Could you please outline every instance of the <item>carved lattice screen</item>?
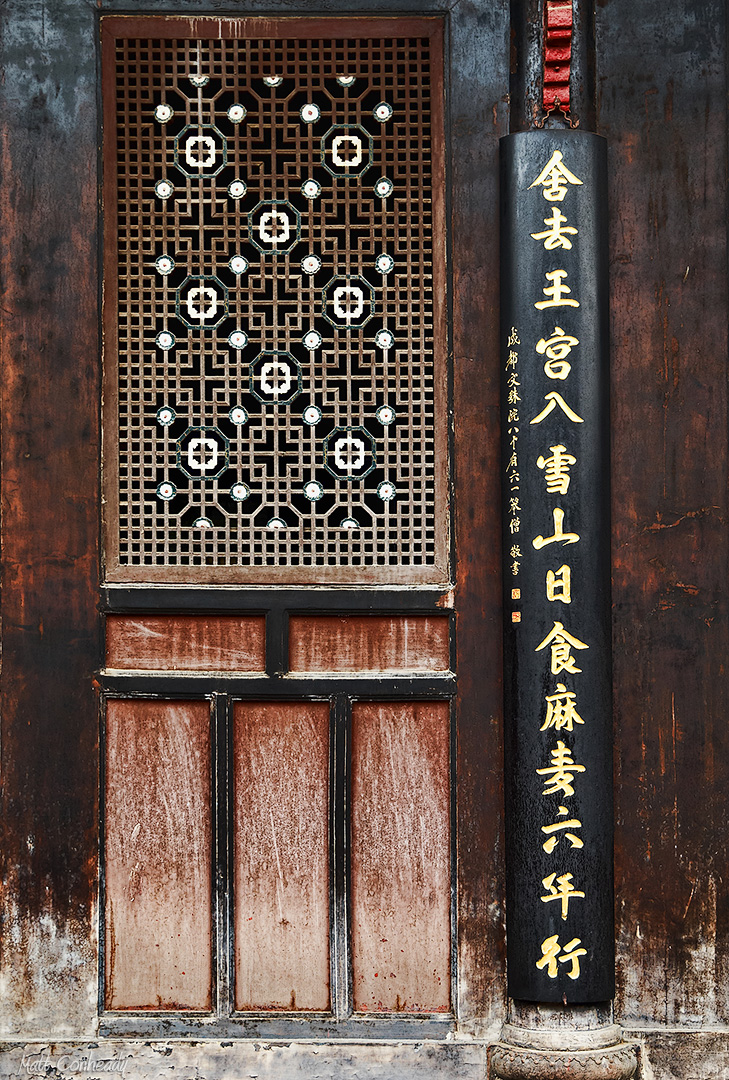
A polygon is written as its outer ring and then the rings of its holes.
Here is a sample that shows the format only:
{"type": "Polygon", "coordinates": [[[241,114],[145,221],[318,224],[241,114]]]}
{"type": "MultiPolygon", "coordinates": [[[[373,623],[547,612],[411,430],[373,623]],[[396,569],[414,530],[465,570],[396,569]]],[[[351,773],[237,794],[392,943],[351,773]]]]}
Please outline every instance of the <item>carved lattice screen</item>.
{"type": "Polygon", "coordinates": [[[116,20],[105,36],[106,406],[105,477],[108,579],[161,581],[436,582],[447,577],[447,438],[441,49],[436,27],[430,20],[267,24],[265,39],[255,21],[116,20]]]}

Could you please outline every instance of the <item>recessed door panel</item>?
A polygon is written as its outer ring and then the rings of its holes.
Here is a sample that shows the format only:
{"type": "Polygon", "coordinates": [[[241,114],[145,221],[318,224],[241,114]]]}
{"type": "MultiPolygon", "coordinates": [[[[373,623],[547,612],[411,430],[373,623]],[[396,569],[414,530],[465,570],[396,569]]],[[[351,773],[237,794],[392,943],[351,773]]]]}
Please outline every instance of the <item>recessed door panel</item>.
{"type": "Polygon", "coordinates": [[[234,791],[234,853],[235,1003],[238,1010],[328,1010],[330,1002],[329,943],[329,704],[325,702],[239,702],[234,706],[233,765],[234,791]]]}
{"type": "Polygon", "coordinates": [[[110,700],[106,709],[105,804],[105,907],[106,1007],[110,1009],[209,1010],[212,1004],[212,847],[210,706],[205,701],[110,700]]]}
{"type": "Polygon", "coordinates": [[[449,706],[447,702],[390,703],[355,702],[352,720],[352,919],[354,1007],[357,1011],[431,1013],[450,1009],[450,847],[449,706]]]}
{"type": "Polygon", "coordinates": [[[106,664],[109,668],[152,671],[263,672],[265,665],[265,622],[263,616],[243,616],[159,615],[141,614],[137,615],[108,615],[105,621],[106,635],[106,664]]]}
{"type": "Polygon", "coordinates": [[[291,615],[289,622],[289,661],[293,672],[410,672],[447,671],[449,667],[449,616],[444,614],[432,616],[415,615],[407,616],[355,616],[291,615]]]}

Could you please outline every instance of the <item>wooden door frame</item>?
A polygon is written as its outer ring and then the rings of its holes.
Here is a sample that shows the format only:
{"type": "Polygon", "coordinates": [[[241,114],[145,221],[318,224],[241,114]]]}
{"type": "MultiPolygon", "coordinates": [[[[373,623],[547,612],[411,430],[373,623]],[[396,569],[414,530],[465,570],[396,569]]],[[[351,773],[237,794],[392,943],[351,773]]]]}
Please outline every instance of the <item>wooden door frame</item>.
{"type": "MultiPolygon", "coordinates": [[[[5,936],[3,965],[9,972],[6,1023],[29,1037],[55,1031],[92,1033],[96,1014],[89,1006],[89,987],[96,982],[99,777],[97,681],[92,677],[102,661],[99,605],[99,235],[97,227],[98,133],[98,15],[84,3],[57,4],[49,11],[14,0],[9,6],[5,51],[15,80],[6,92],[3,213],[8,241],[2,255],[5,284],[2,466],[3,470],[3,752],[6,891],[17,937],[5,936]],[[39,27],[45,45],[30,75],[21,74],[39,27]],[[68,972],[72,957],[75,974],[59,987],[55,972],[68,972]],[[30,957],[45,951],[43,971],[30,957]]],[[[504,1016],[504,988],[501,697],[501,599],[499,543],[497,140],[506,130],[508,71],[508,6],[426,1],[418,13],[444,15],[447,28],[447,122],[450,157],[448,201],[452,339],[452,454],[455,579],[438,603],[455,608],[459,691],[456,708],[457,942],[459,981],[456,1024],[463,1033],[484,1034],[504,1016]]],[[[150,13],[197,11],[197,3],[157,1],[143,6],[150,13]]],[[[293,14],[284,0],[246,5],[250,9],[293,14]]],[[[378,14],[381,2],[358,3],[357,15],[378,14]]],[[[407,13],[409,0],[387,4],[388,14],[407,13]]],[[[122,4],[105,2],[99,13],[122,11],[122,4]]]]}

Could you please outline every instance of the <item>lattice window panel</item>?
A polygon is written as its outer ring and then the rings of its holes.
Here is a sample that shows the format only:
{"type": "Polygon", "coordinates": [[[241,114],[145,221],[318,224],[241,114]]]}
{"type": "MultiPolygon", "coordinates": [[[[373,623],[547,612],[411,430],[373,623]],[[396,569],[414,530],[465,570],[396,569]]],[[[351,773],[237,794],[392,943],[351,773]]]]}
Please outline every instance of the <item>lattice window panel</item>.
{"type": "Polygon", "coordinates": [[[106,97],[113,96],[114,130],[106,123],[107,313],[107,429],[108,576],[113,580],[326,581],[439,581],[446,575],[446,434],[440,59],[429,35],[340,39],[292,37],[170,37],[169,21],[164,36],[117,37],[106,51],[106,97]]]}

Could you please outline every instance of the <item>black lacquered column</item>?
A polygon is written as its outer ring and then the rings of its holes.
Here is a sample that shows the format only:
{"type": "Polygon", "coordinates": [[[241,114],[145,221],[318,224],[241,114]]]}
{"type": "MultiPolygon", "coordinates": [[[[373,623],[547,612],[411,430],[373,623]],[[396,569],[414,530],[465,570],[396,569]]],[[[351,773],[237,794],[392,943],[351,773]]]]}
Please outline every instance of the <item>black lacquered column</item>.
{"type": "Polygon", "coordinates": [[[508,991],[511,998],[534,1002],[580,1004],[610,1001],[614,992],[612,834],[612,732],[611,693],[608,340],[606,147],[601,137],[581,131],[551,129],[513,133],[501,141],[502,241],[502,389],[505,628],[505,679],[508,991]]]}

